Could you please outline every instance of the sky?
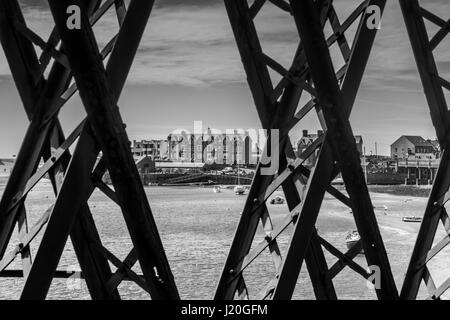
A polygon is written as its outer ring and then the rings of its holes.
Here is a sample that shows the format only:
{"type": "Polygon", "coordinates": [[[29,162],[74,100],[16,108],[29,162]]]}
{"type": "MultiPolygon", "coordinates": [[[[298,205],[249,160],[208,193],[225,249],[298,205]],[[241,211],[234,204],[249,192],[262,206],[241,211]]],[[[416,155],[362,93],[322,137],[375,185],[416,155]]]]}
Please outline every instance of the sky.
{"type": "MultiPolygon", "coordinates": [[[[137,139],[164,138],[171,132],[181,128],[193,132],[194,121],[202,121],[205,130],[209,127],[221,130],[237,128],[249,129],[261,127],[259,122],[223,2],[219,0],[157,0],[126,85],[119,101],[119,105],[130,140],[137,139]]],[[[399,6],[397,0],[387,0],[385,12],[351,117],[353,132],[363,136],[366,152],[375,154],[375,142],[379,154],[389,154],[389,146],[401,135],[421,135],[425,138],[435,138],[435,133],[424,96],[399,6]]],[[[2,50],[0,51],[0,157],[11,157],[18,152],[28,122],[12,79],[10,71],[2,50]]],[[[288,68],[299,40],[293,19],[290,15],[267,3],[255,20],[264,52],[288,68]]],[[[54,25],[45,0],[19,0],[29,27],[45,39],[54,25]]],[[[85,113],[77,95],[62,109],[60,118],[67,135],[85,113]]],[[[111,10],[94,28],[100,47],[117,31],[117,20],[111,10]]],[[[450,60],[443,54],[449,50],[448,37],[435,52],[441,75],[448,79],[450,71],[450,60]]],[[[320,130],[316,115],[312,113],[296,127],[291,137],[295,143],[303,129],[313,131],[320,130]]],[[[427,0],[425,7],[446,20],[450,15],[450,6],[446,5],[449,0],[427,0]]],[[[342,22],[359,2],[354,0],[335,0],[336,10],[342,22]]],[[[347,37],[351,44],[356,25],[349,30],[347,37]]],[[[427,24],[430,38],[438,29],[427,24]]],[[[332,49],[335,67],[339,67],[340,60],[332,49]]],[[[274,85],[279,81],[279,76],[271,72],[274,85]]]]}

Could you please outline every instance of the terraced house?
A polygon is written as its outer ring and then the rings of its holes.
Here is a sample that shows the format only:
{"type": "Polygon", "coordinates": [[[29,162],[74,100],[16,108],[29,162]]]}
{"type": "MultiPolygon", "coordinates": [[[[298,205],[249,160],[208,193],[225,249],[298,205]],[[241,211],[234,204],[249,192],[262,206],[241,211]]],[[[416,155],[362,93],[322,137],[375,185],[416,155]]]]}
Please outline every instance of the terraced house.
{"type": "Polygon", "coordinates": [[[425,140],[422,136],[408,135],[401,135],[391,146],[391,159],[436,159],[440,157],[439,144],[432,140],[425,140]]]}

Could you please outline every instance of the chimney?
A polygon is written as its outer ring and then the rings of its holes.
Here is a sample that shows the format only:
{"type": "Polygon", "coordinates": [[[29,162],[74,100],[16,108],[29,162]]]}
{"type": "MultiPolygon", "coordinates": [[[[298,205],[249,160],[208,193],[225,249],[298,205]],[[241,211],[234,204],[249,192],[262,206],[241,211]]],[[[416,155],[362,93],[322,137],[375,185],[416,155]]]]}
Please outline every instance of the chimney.
{"type": "Polygon", "coordinates": [[[303,137],[307,137],[308,135],[308,130],[303,130],[303,137]]]}

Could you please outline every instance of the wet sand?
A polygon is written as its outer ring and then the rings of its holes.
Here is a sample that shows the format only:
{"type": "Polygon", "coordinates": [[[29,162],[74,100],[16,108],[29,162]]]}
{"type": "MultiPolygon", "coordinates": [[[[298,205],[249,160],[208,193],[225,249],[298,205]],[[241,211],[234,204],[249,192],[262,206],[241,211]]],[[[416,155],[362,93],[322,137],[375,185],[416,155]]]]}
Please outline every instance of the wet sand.
{"type": "MultiPolygon", "coordinates": [[[[185,299],[209,299],[213,297],[215,288],[223,267],[246,197],[234,195],[233,190],[225,190],[221,193],[215,194],[210,187],[199,188],[193,187],[147,187],[146,189],[155,218],[181,297],[185,299]]],[[[399,196],[377,193],[371,193],[372,199],[395,279],[400,289],[420,223],[402,223],[402,217],[406,215],[422,216],[427,199],[418,197],[399,196]]],[[[131,243],[119,208],[100,192],[95,191],[89,202],[96,224],[105,246],[123,260],[131,248],[131,243]]],[[[333,244],[342,251],[346,250],[344,239],[348,231],[355,228],[352,215],[349,209],[328,195],[323,202],[317,225],[320,235],[333,244]]],[[[334,280],[338,297],[342,299],[371,299],[375,297],[373,291],[367,288],[365,279],[346,267],[334,280]]],[[[268,251],[262,254],[243,274],[250,289],[250,296],[256,298],[258,294],[274,276],[274,268],[268,251]]],[[[35,187],[27,199],[28,214],[31,218],[28,224],[33,225],[54,199],[49,182],[45,181],[35,187]]],[[[76,279],[54,280],[49,295],[49,299],[89,299],[89,294],[83,281],[76,279]]],[[[438,285],[445,279],[445,274],[450,275],[450,252],[444,250],[430,263],[430,270],[438,285]]],[[[303,266],[294,295],[295,299],[310,299],[314,298],[312,289],[305,266],[303,266]]],[[[0,299],[14,299],[19,296],[21,279],[1,279],[0,299]]],[[[123,282],[119,288],[124,299],[149,299],[148,295],[131,282],[123,282]]],[[[63,270],[78,269],[74,253],[69,240],[59,266],[63,270]]],[[[268,205],[274,225],[278,224],[289,211],[284,203],[283,205],[268,205]]],[[[282,254],[287,245],[292,228],[291,227],[278,239],[282,254]]],[[[337,259],[326,252],[327,263],[330,267],[337,259]]],[[[265,233],[259,228],[255,243],[262,241],[265,233]]],[[[360,255],[354,260],[367,268],[364,257],[360,255]]],[[[39,236],[30,248],[36,253],[39,236]]],[[[9,268],[20,268],[20,261],[16,260],[9,268]]],[[[3,191],[5,181],[0,179],[0,195],[3,191]]],[[[445,234],[441,229],[436,238],[440,240],[445,234]]],[[[273,196],[282,194],[278,190],[273,196]]],[[[422,289],[421,298],[426,297],[422,289]]],[[[139,266],[134,269],[139,272],[139,266]]]]}

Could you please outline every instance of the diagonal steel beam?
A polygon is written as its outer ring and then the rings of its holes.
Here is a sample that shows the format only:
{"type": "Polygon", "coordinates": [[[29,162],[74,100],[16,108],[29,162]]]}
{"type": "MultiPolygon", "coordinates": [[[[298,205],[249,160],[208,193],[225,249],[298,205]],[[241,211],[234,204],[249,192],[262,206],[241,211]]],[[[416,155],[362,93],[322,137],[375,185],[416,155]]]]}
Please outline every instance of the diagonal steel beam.
{"type": "MultiPolygon", "coordinates": [[[[306,252],[305,260],[317,300],[336,300],[337,297],[335,289],[330,277],[328,277],[328,268],[322,247],[319,242],[315,231],[313,231],[312,241],[309,244],[309,248],[306,252]]],[[[286,196],[288,207],[291,212],[297,208],[303,201],[305,195],[298,181],[298,179],[292,178],[287,180],[283,185],[283,190],[286,196]]],[[[291,147],[290,142],[289,143],[289,147],[291,147]]]]}
{"type": "MultiPolygon", "coordinates": [[[[1,205],[9,212],[8,200],[18,187],[22,189],[29,173],[34,171],[39,156],[41,152],[45,160],[54,157],[49,151],[51,146],[57,147],[64,138],[58,121],[49,122],[45,116],[39,117],[35,115],[43,108],[35,104],[35,101],[43,101],[32,93],[32,82],[22,76],[24,68],[34,64],[32,79],[40,79],[39,95],[46,96],[49,86],[52,97],[47,97],[48,101],[54,101],[60,92],[58,88],[64,88],[57,84],[66,85],[68,75],[58,63],[50,72],[49,81],[45,81],[42,77],[41,68],[37,63],[36,55],[34,49],[13,27],[19,24],[25,26],[25,22],[21,14],[20,9],[15,0],[2,1],[2,15],[0,20],[2,24],[0,38],[10,65],[11,69],[28,117],[32,121],[22,151],[18,155],[16,164],[2,199],[1,205]],[[40,120],[45,120],[48,124],[39,126],[40,120]],[[44,150],[40,151],[44,143],[44,150]],[[35,143],[35,137],[39,143],[35,143]]],[[[83,272],[90,276],[85,280],[93,298],[100,298],[107,299],[111,297],[117,297],[117,293],[103,294],[102,283],[99,279],[107,277],[111,272],[106,260],[100,255],[89,249],[90,245],[80,234],[86,235],[88,231],[93,239],[98,235],[93,221],[87,219],[90,214],[87,205],[83,210],[88,212],[77,219],[77,226],[73,228],[72,241],[83,272]]],[[[15,220],[16,210],[13,209],[8,215],[2,209],[3,222],[2,243],[5,244],[10,235],[8,229],[15,220]]],[[[58,169],[48,171],[56,194],[62,179],[56,177],[64,175],[64,165],[58,165],[58,169]]],[[[100,1],[91,1],[90,11],[94,10],[100,1]]],[[[16,194],[12,199],[16,201],[22,201],[16,194]]],[[[27,266],[26,275],[31,266],[27,266]]],[[[21,216],[22,220],[27,218],[21,216]]],[[[67,150],[66,155],[70,156],[67,150]]]]}
{"type": "MultiPolygon", "coordinates": [[[[127,75],[136,49],[143,31],[145,24],[136,24],[135,20],[137,11],[139,16],[149,14],[150,8],[144,4],[143,7],[135,6],[131,6],[130,16],[125,22],[122,16],[119,23],[124,27],[119,35],[115,50],[117,51],[126,44],[128,49],[117,54],[109,60],[108,72],[115,77],[110,82],[121,90],[125,81],[127,75]],[[126,35],[130,30],[129,25],[133,25],[132,34],[126,35]],[[120,68],[117,62],[120,59],[123,64],[120,68]],[[129,54],[127,50],[131,50],[129,54]]],[[[53,231],[48,226],[46,231],[55,234],[48,241],[50,244],[42,242],[37,256],[46,257],[41,266],[37,263],[35,274],[41,274],[39,281],[34,281],[32,277],[27,283],[23,296],[25,298],[44,298],[51,279],[52,269],[56,268],[56,264],[59,258],[58,251],[62,250],[61,247],[57,250],[48,250],[57,235],[66,239],[66,232],[63,231],[64,228],[58,228],[58,224],[54,224],[53,231]],[[35,286],[39,288],[31,290],[27,288],[35,286]]],[[[86,205],[80,205],[81,201],[87,201],[88,195],[76,204],[72,201],[67,201],[67,196],[58,199],[61,206],[66,202],[72,205],[63,210],[59,210],[51,215],[65,216],[67,222],[71,219],[80,207],[79,218],[84,217],[85,222],[78,224],[80,229],[76,233],[72,232],[72,237],[82,238],[93,246],[87,246],[82,253],[84,255],[88,253],[92,254],[99,253],[94,247],[101,245],[90,213],[86,215],[82,212],[86,205]]],[[[105,285],[109,278],[102,277],[102,293],[110,293],[115,294],[116,290],[111,290],[105,285]]],[[[91,135],[83,135],[82,145],[93,143],[91,135]]],[[[71,163],[75,168],[83,164],[83,157],[78,157],[76,162],[71,163]]],[[[84,175],[86,180],[90,178],[90,169],[84,175]]],[[[105,3],[101,8],[111,6],[111,0],[109,3],[105,3]]],[[[90,279],[89,272],[85,272],[88,281],[90,279]]],[[[84,189],[79,186],[70,188],[74,189],[84,189]]],[[[77,175],[83,176],[82,172],[78,172],[77,175]]],[[[55,242],[65,243],[65,240],[55,242]]],[[[120,93],[116,93],[117,99],[120,93]]],[[[82,178],[77,181],[83,182],[82,178]]],[[[68,173],[74,171],[69,169],[68,173]]],[[[79,251],[76,256],[80,256],[79,251]]]]}
{"type": "Polygon", "coordinates": [[[434,22],[436,17],[422,8],[417,0],[404,1],[400,0],[400,4],[415,58],[433,124],[443,153],[433,186],[431,191],[407,271],[400,295],[401,299],[416,299],[422,281],[429,277],[426,265],[427,256],[432,246],[439,223],[444,204],[444,195],[449,191],[450,183],[450,138],[449,134],[450,122],[448,108],[442,85],[439,80],[438,70],[433,54],[423,17],[431,18],[434,22]]]}
{"type": "MultiPolygon", "coordinates": [[[[70,31],[66,28],[65,13],[67,8],[74,1],[62,0],[50,0],[49,4],[69,60],[87,113],[89,122],[104,154],[119,201],[122,205],[122,210],[146,280],[152,294],[152,299],[178,299],[178,293],[173,278],[148,202],[129,148],[129,141],[124,128],[122,120],[115,101],[116,92],[112,94],[107,79],[107,75],[102,62],[98,54],[99,50],[91,27],[83,9],[81,30],[70,31]]],[[[139,18],[134,20],[140,24],[146,24],[150,10],[135,13],[139,18]]],[[[129,7],[143,5],[152,7],[153,1],[144,2],[132,1],[129,7]]]]}
{"type": "MultiPolygon", "coordinates": [[[[361,20],[353,46],[350,57],[344,57],[348,62],[344,68],[338,72],[339,78],[343,82],[342,93],[345,99],[348,103],[346,112],[349,114],[354,101],[371,48],[374,38],[376,32],[369,32],[361,26],[365,26],[365,20],[367,17],[364,12],[365,8],[371,4],[379,5],[382,10],[386,1],[366,1],[357,7],[340,28],[345,31],[353,21],[355,21],[362,12],[364,17],[361,20]]],[[[235,5],[229,11],[229,15],[238,15],[230,18],[235,34],[246,70],[251,88],[256,87],[256,89],[261,88],[251,83],[252,79],[257,83],[258,78],[252,77],[252,73],[255,69],[251,63],[251,56],[252,52],[256,56],[262,56],[259,46],[254,44],[257,39],[257,34],[252,32],[253,26],[246,27],[247,19],[245,12],[245,3],[239,7],[235,2],[229,6],[235,5]],[[240,29],[248,27],[246,31],[240,29]],[[253,39],[246,39],[246,37],[253,37],[253,39]],[[244,10],[239,15],[240,10],[244,10]]],[[[317,179],[316,188],[322,184],[321,196],[314,192],[306,196],[307,201],[314,197],[313,203],[319,198],[322,200],[325,190],[329,189],[329,183],[337,173],[333,167],[334,157],[330,155],[327,157],[323,154],[330,154],[330,147],[326,145],[322,147],[329,150],[321,153],[319,157],[328,158],[328,161],[319,161],[319,164],[322,163],[320,171],[325,171],[321,178],[328,177],[324,179],[317,179]],[[331,168],[327,175],[325,166],[331,168]]],[[[226,265],[221,281],[225,278],[237,279],[239,278],[230,273],[231,267],[236,266],[238,272],[240,269],[239,262],[229,263],[232,256],[237,256],[238,249],[245,253],[245,242],[238,242],[235,237],[226,265]],[[234,250],[235,254],[231,254],[234,250]],[[239,247],[240,243],[243,246],[239,247]]],[[[281,129],[288,132],[299,119],[296,114],[295,122],[291,121],[288,125],[284,125],[281,129]]],[[[264,100],[262,95],[265,91],[258,91],[253,88],[252,92],[254,96],[260,96],[259,100],[255,99],[255,102],[264,100]]],[[[283,90],[290,81],[284,81],[285,77],[277,87],[275,91],[283,90]]],[[[327,42],[329,45],[340,38],[336,36],[331,36],[327,42]]],[[[220,289],[223,292],[224,288],[219,281],[218,291],[216,298],[225,297],[218,295],[220,289]]],[[[308,170],[299,170],[304,174],[311,177],[308,170]]],[[[241,222],[247,221],[247,226],[251,226],[245,218],[243,213],[241,222]]],[[[228,291],[228,298],[232,297],[232,290],[228,291]]],[[[252,212],[257,217],[262,212],[252,212]]],[[[316,104],[314,101],[310,105],[309,110],[316,104]]],[[[320,207],[320,203],[316,206],[317,214],[320,207]]],[[[264,73],[260,73],[259,78],[264,78],[264,73]]],[[[345,197],[341,199],[346,203],[348,199],[345,197]]],[[[246,234],[248,236],[254,234],[251,231],[246,234]]],[[[332,193],[338,195],[340,200],[340,195],[331,190],[332,193]]],[[[235,234],[238,236],[240,226],[235,234]]],[[[306,205],[306,208],[311,209],[312,207],[306,205]]],[[[254,12],[250,14],[253,19],[254,12]]],[[[315,107],[320,110],[320,105],[315,107]]],[[[335,27],[338,27],[335,20],[335,27]]],[[[304,72],[300,67],[299,71],[304,72]]],[[[244,261],[242,258],[237,261],[244,261]]],[[[301,66],[303,62],[298,64],[301,66]]],[[[233,273],[237,271],[233,269],[233,273]]],[[[263,5],[260,2],[259,6],[263,5]]]]}
{"type": "MultiPolygon", "coordinates": [[[[286,138],[289,130],[285,130],[286,124],[295,111],[303,88],[291,83],[285,89],[285,93],[279,103],[273,100],[273,89],[264,56],[255,27],[250,18],[250,11],[246,0],[241,1],[225,1],[226,7],[247,76],[248,81],[263,128],[270,129],[280,129],[280,134],[282,141],[286,138]]],[[[258,202],[259,195],[264,193],[273,180],[273,176],[267,175],[261,175],[261,165],[258,164],[254,180],[245,205],[225,266],[216,291],[215,299],[232,299],[239,285],[242,281],[241,276],[235,278],[235,273],[240,269],[245,257],[248,253],[255,234],[258,223],[266,208],[258,202]]],[[[326,13],[332,1],[319,1],[318,6],[324,16],[323,20],[326,21],[326,13]]],[[[303,58],[300,45],[294,64],[301,67],[303,58]]],[[[280,173],[285,169],[280,165],[279,171],[280,173]]],[[[270,134],[266,143],[270,145],[270,134]]],[[[282,160],[286,157],[281,154],[282,160]]],[[[292,200],[293,205],[297,200],[292,200]]],[[[312,264],[317,260],[311,260],[312,264]]]]}
{"type": "Polygon", "coordinates": [[[423,87],[426,99],[429,106],[432,121],[436,131],[437,137],[441,146],[448,147],[448,129],[450,126],[450,121],[447,104],[442,87],[439,83],[438,78],[438,71],[433,54],[429,47],[429,40],[423,18],[419,13],[419,3],[417,0],[405,1],[400,0],[400,4],[411,44],[423,87]]]}
{"type": "Polygon", "coordinates": [[[88,137],[89,131],[85,130],[82,134],[70,163],[61,188],[51,214],[41,242],[21,294],[21,299],[27,300],[34,299],[44,299],[46,296],[59,261],[59,257],[64,249],[67,238],[77,215],[69,215],[73,211],[72,204],[78,202],[78,208],[85,200],[84,194],[89,188],[89,174],[97,156],[95,143],[88,137]],[[73,192],[73,190],[78,190],[78,192],[73,192]],[[58,259],[54,258],[58,255],[58,259]]]}
{"type": "MultiPolygon", "coordinates": [[[[290,2],[300,36],[303,42],[311,74],[318,93],[318,98],[327,128],[327,138],[330,144],[331,151],[338,161],[347,190],[350,196],[356,224],[361,236],[368,264],[380,266],[381,271],[381,288],[376,289],[379,298],[390,299],[396,299],[398,296],[389,263],[384,246],[378,227],[361,166],[354,138],[344,105],[349,105],[345,99],[339,87],[319,19],[312,0],[290,2]]],[[[298,262],[299,256],[303,257],[306,252],[306,244],[311,236],[316,217],[307,218],[305,213],[301,212],[300,216],[290,243],[290,247],[283,266],[283,271],[280,276],[277,288],[274,294],[274,299],[284,299],[291,298],[301,266],[298,262]],[[300,223],[303,215],[307,221],[304,225],[300,223]],[[301,253],[298,251],[301,246],[301,253]]]]}
{"type": "Polygon", "coordinates": [[[34,110],[35,100],[39,97],[41,88],[44,84],[44,79],[39,77],[40,66],[35,51],[31,42],[22,36],[18,35],[15,31],[13,22],[14,20],[25,24],[25,21],[19,6],[17,0],[4,0],[0,2],[0,39],[4,48],[8,48],[11,54],[6,54],[6,58],[9,64],[14,71],[12,74],[16,84],[27,114],[33,114],[34,110]]]}

